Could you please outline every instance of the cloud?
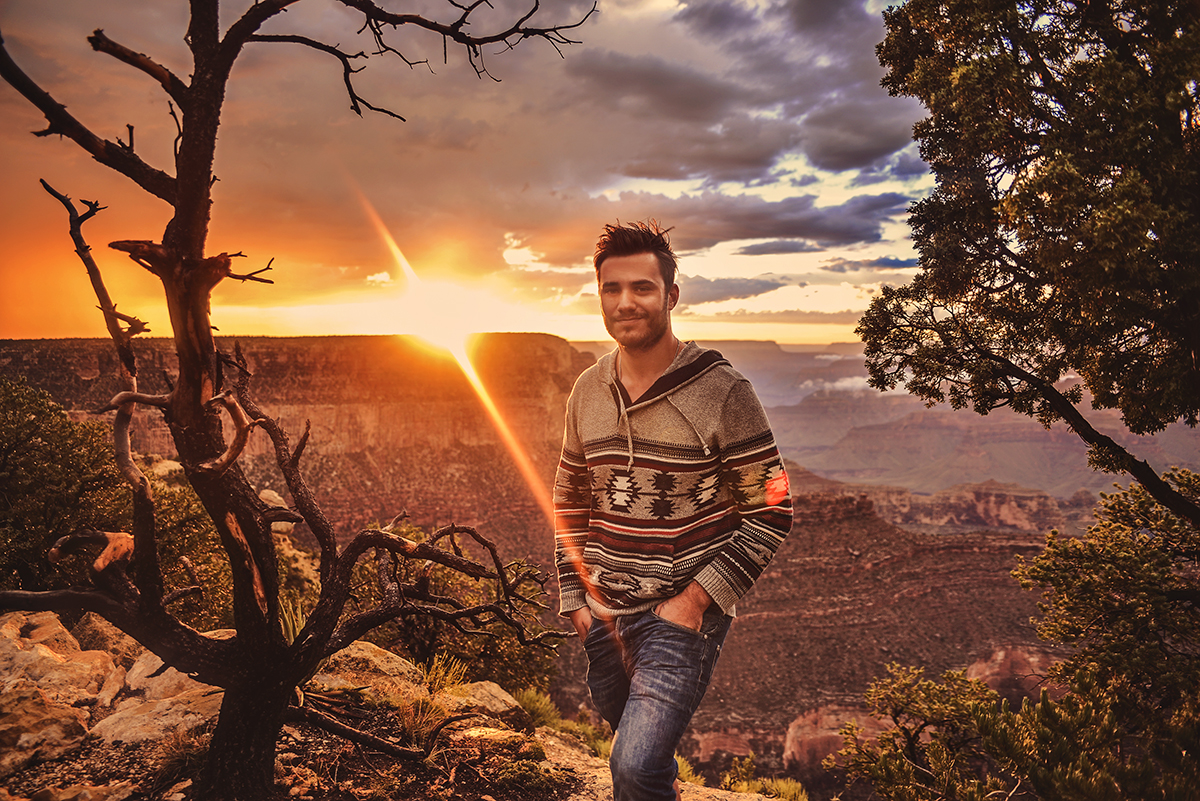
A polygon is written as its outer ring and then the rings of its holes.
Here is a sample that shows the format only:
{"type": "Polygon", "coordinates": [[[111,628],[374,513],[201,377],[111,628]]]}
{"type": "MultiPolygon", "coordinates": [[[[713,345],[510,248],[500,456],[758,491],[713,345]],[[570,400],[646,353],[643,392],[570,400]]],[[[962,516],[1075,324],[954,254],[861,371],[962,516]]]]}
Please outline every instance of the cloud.
{"type": "Polygon", "coordinates": [[[582,290],[595,285],[595,272],[591,269],[565,270],[510,269],[494,276],[515,294],[534,299],[571,297],[578,295],[582,290]]]}
{"type": "Polygon", "coordinates": [[[680,287],[680,308],[711,302],[754,297],[774,290],[788,282],[772,277],[748,278],[723,278],[709,279],[704,277],[679,274],[677,280],[680,287]]]}
{"type": "Polygon", "coordinates": [[[803,117],[804,151],[814,166],[834,172],[864,167],[907,147],[911,142],[911,129],[919,107],[915,100],[901,103],[866,103],[856,99],[850,102],[833,103],[819,107],[803,117]]]}
{"type": "Polygon", "coordinates": [[[770,255],[815,252],[822,251],[821,247],[810,242],[793,240],[774,240],[769,242],[759,243],[742,247],[735,251],[736,254],[752,256],[759,255],[770,255]]]}
{"type": "Polygon", "coordinates": [[[566,62],[566,74],[582,82],[590,106],[617,111],[634,116],[673,119],[695,124],[716,122],[744,99],[744,93],[739,86],[687,65],[669,61],[657,55],[642,55],[632,56],[609,50],[588,50],[566,62]]]}
{"type": "MultiPolygon", "coordinates": [[[[879,17],[857,0],[683,0],[677,5],[641,0],[613,0],[570,37],[583,41],[559,51],[531,39],[512,50],[488,49],[486,62],[500,82],[479,79],[452,46],[442,62],[442,39],[400,29],[397,42],[411,59],[430,59],[413,70],[391,56],[373,57],[354,79],[361,94],[404,115],[407,121],[350,112],[340,67],[325,54],[291,45],[252,42],[237,61],[223,113],[209,250],[246,253],[257,268],[274,257],[275,286],[221,285],[217,304],[317,303],[404,282],[356,197],[365,194],[422,279],[477,283],[539,301],[572,298],[592,281],[587,264],[602,223],[655,217],[670,226],[678,252],[694,255],[723,245],[729,260],[824,251],[830,260],[813,284],[834,273],[905,268],[857,261],[864,244],[873,252],[904,252],[904,242],[890,243],[926,169],[908,135],[921,109],[882,90],[874,46],[884,33],[879,17]],[[514,269],[503,256],[515,240],[531,252],[526,269],[514,269]]],[[[162,92],[137,71],[87,48],[85,35],[97,27],[187,77],[186,3],[151,4],[139,15],[117,0],[10,0],[0,3],[0,25],[15,59],[97,133],[111,138],[136,125],[138,154],[157,167],[172,170],[174,129],[162,92]]],[[[0,198],[0,238],[33,243],[9,264],[36,263],[74,271],[69,250],[62,257],[60,209],[25,201],[41,194],[35,179],[45,176],[69,195],[100,198],[111,209],[91,223],[94,242],[161,237],[170,210],[65,141],[28,136],[45,123],[17,93],[0,83],[0,168],[13,199],[0,198]]],[[[336,3],[305,2],[272,21],[269,33],[300,33],[354,50],[371,48],[370,33],[358,35],[353,13],[336,3]]],[[[770,287],[727,276],[759,273],[742,262],[724,275],[706,266],[706,281],[688,288],[688,302],[757,296],[770,287]]],[[[20,297],[29,308],[53,308],[56,298],[4,278],[20,271],[0,265],[0,296],[20,297]]],[[[566,21],[583,15],[591,0],[559,0],[540,11],[566,21]]],[[[518,0],[495,0],[498,18],[526,5],[518,0]]],[[[579,302],[594,314],[595,297],[579,302]]]]}
{"type": "Polygon", "coordinates": [[[838,273],[865,271],[886,271],[916,268],[919,264],[918,258],[909,258],[903,259],[892,257],[881,257],[876,259],[864,260],[852,260],[841,258],[833,259],[821,265],[820,270],[838,273]]]}
{"type": "Polygon", "coordinates": [[[724,312],[708,315],[695,315],[688,319],[745,323],[792,323],[815,324],[855,324],[863,315],[863,311],[847,310],[833,312],[800,310],[759,311],[753,312],[741,310],[733,312],[724,312]]]}
{"type": "Polygon", "coordinates": [[[733,34],[739,34],[751,31],[759,24],[759,19],[755,11],[742,4],[728,0],[720,0],[711,3],[693,2],[685,2],[682,10],[675,15],[675,19],[683,23],[697,33],[712,38],[725,38],[733,34]]]}
{"type": "Polygon", "coordinates": [[[676,136],[652,142],[633,160],[622,167],[621,172],[630,177],[677,180],[701,177],[709,185],[731,182],[750,184],[771,183],[779,177],[773,173],[775,166],[781,157],[796,147],[801,137],[799,128],[790,121],[752,119],[747,114],[729,118],[719,125],[682,131],[676,136]]]}

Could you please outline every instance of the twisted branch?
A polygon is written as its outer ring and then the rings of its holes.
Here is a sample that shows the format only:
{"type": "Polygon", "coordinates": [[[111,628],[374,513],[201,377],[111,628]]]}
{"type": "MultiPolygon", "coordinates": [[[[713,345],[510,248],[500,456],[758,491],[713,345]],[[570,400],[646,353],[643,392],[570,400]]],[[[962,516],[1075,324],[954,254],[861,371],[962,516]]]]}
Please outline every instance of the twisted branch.
{"type": "Polygon", "coordinates": [[[197,469],[217,473],[222,473],[237,460],[248,443],[250,433],[261,422],[251,418],[241,406],[233,389],[228,389],[206,402],[206,407],[223,406],[228,413],[235,428],[235,436],[224,452],[217,457],[199,464],[197,469]]]}
{"type": "Polygon", "coordinates": [[[337,561],[337,540],[332,524],[328,521],[299,469],[300,458],[309,440],[310,424],[306,421],[305,430],[294,452],[290,448],[289,437],[278,421],[268,417],[250,396],[249,383],[251,376],[239,345],[235,345],[235,365],[240,372],[235,387],[241,405],[251,419],[269,435],[275,450],[276,462],[286,486],[296,505],[296,510],[317,539],[320,550],[320,576],[323,588],[329,581],[337,561]]]}
{"type": "Polygon", "coordinates": [[[40,87],[13,62],[0,36],[0,76],[32,103],[47,118],[48,128],[34,134],[38,136],[63,135],[74,141],[100,163],[131,179],[149,193],[174,206],[176,195],[176,183],[173,177],[146,164],[130,150],[118,144],[100,138],[67,112],[66,108],[40,87]]]}

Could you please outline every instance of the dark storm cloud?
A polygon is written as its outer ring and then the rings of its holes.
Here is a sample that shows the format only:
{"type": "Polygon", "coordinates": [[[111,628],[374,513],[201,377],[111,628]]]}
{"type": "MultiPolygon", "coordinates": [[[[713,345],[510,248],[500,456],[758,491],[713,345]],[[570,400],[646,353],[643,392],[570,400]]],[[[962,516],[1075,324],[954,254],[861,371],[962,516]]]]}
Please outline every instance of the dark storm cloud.
{"type": "Polygon", "coordinates": [[[892,257],[883,257],[877,259],[856,261],[844,259],[836,259],[822,265],[819,269],[831,272],[841,273],[865,271],[888,271],[915,268],[919,263],[916,258],[901,259],[892,257]]]}
{"type": "Polygon", "coordinates": [[[912,141],[911,130],[916,102],[878,103],[849,102],[817,108],[803,119],[805,153],[816,167],[832,171],[839,171],[865,167],[880,159],[907,147],[912,141]]]}
{"type": "Polygon", "coordinates": [[[856,196],[841,204],[817,207],[815,195],[800,196],[771,201],[752,195],[727,195],[715,192],[705,192],[676,198],[647,192],[624,192],[616,199],[582,199],[575,202],[553,201],[539,222],[527,222],[518,233],[521,240],[529,242],[547,265],[576,265],[582,256],[589,256],[600,227],[605,222],[655,219],[665,226],[673,227],[670,240],[678,253],[704,251],[721,243],[745,240],[800,240],[817,249],[880,241],[884,223],[906,209],[909,197],[896,193],[856,196]]]}
{"type": "Polygon", "coordinates": [[[742,116],[729,120],[719,127],[689,128],[672,137],[651,143],[636,160],[625,165],[620,172],[631,177],[670,179],[704,178],[710,184],[729,181],[753,184],[772,181],[774,166],[781,156],[795,147],[801,137],[793,122],[773,120],[757,120],[742,116]]]}
{"type": "Polygon", "coordinates": [[[710,279],[698,276],[690,276],[679,274],[676,280],[680,287],[680,307],[685,308],[692,305],[726,300],[751,298],[774,290],[788,283],[775,278],[724,278],[710,279]]]}
{"type": "MultiPolygon", "coordinates": [[[[775,157],[787,152],[802,152],[814,166],[828,171],[879,170],[884,160],[911,144],[911,126],[921,115],[916,101],[888,97],[878,84],[884,73],[875,56],[873,47],[884,37],[881,15],[866,11],[865,3],[848,0],[786,0],[758,11],[733,0],[689,0],[674,19],[708,41],[735,61],[723,78],[754,89],[743,100],[751,108],[775,114],[774,123],[788,126],[796,135],[775,157]]],[[[699,164],[681,152],[677,174],[694,178],[699,164]]],[[[901,180],[923,174],[923,169],[887,171],[901,180]]],[[[883,179],[867,177],[863,184],[883,179]]],[[[659,164],[660,173],[670,172],[659,164]]],[[[763,172],[755,180],[765,180],[763,172]]]]}
{"type": "Polygon", "coordinates": [[[694,123],[710,123],[718,121],[736,105],[743,93],[737,85],[684,65],[671,62],[655,55],[632,56],[605,50],[585,50],[566,62],[565,73],[585,83],[589,107],[617,110],[636,116],[662,117],[694,123]]]}
{"type": "Polygon", "coordinates": [[[751,196],[726,196],[707,194],[678,200],[668,208],[677,221],[679,246],[685,249],[707,249],[721,242],[751,239],[790,239],[807,240],[825,247],[877,241],[881,238],[883,222],[905,208],[908,198],[896,193],[857,196],[840,205],[817,207],[814,196],[793,197],[778,201],[768,201],[751,196]]]}
{"type": "Polygon", "coordinates": [[[732,34],[739,34],[752,31],[759,21],[754,11],[733,0],[718,0],[718,2],[704,3],[689,2],[685,4],[683,9],[674,17],[698,33],[713,38],[727,38],[732,34]]]}

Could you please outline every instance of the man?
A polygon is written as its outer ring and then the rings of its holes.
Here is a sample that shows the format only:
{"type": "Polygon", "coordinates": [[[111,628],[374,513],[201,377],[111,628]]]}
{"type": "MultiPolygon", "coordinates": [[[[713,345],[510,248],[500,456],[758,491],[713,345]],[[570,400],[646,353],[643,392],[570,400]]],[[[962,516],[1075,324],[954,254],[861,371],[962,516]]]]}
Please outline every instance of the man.
{"type": "Polygon", "coordinates": [[[788,481],[765,414],[751,386],[718,352],[680,341],[672,332],[670,313],[680,297],[675,280],[676,259],[666,234],[654,223],[606,226],[593,255],[604,323],[618,346],[580,376],[569,399],[563,449],[555,484],[556,556],[562,615],[570,618],[590,659],[587,680],[594,703],[616,732],[611,759],[615,801],[672,801],[678,792],[675,750],[704,694],[738,599],[750,589],[791,528],[792,512],[788,481]]]}

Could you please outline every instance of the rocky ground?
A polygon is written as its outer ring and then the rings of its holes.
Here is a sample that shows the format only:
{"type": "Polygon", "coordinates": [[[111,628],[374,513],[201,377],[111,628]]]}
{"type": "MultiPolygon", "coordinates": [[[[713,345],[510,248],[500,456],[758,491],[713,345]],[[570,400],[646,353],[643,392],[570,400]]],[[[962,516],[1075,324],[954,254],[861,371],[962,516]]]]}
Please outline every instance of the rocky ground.
{"type": "MultiPolygon", "coordinates": [[[[161,666],[161,662],[97,617],[88,616],[69,632],[52,612],[0,615],[0,801],[127,801],[190,801],[221,698],[220,691],[161,666]]],[[[404,746],[425,723],[420,718],[467,717],[443,729],[430,759],[403,762],[306,724],[285,725],[277,748],[275,801],[363,801],[367,799],[495,801],[612,801],[607,767],[576,734],[534,725],[531,716],[507,693],[490,681],[432,689],[420,670],[402,658],[360,641],[331,658],[307,687],[308,700],[355,727],[404,746]]],[[[682,796],[687,801],[748,801],[758,797],[687,785],[682,796]]]]}

